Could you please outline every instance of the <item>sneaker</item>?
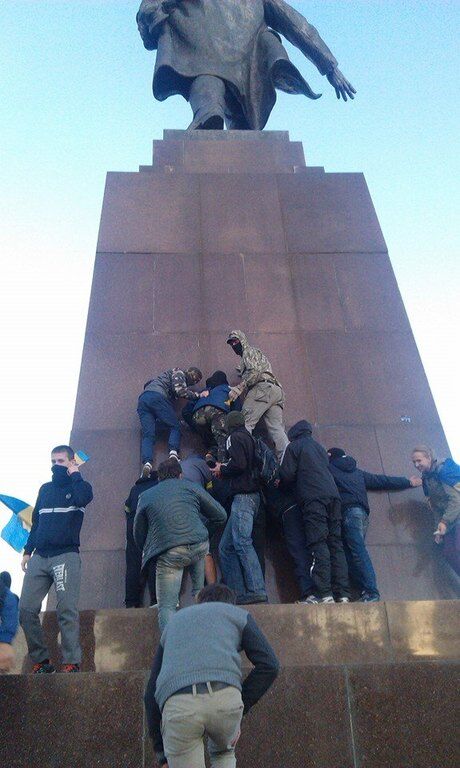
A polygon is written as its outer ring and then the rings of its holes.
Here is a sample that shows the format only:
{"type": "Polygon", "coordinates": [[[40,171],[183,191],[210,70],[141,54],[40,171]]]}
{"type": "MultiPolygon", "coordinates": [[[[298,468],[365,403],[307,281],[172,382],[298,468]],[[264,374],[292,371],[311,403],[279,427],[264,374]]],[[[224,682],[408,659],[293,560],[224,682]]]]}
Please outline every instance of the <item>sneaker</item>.
{"type": "Polygon", "coordinates": [[[338,603],[350,603],[350,598],[348,597],[340,597],[335,601],[338,603]]]}
{"type": "Polygon", "coordinates": [[[50,663],[48,659],[44,661],[39,663],[34,664],[32,670],[32,674],[51,674],[56,672],[54,666],[50,663]]]}
{"type": "Polygon", "coordinates": [[[318,599],[318,602],[324,604],[336,604],[332,595],[328,595],[326,596],[318,599]]]}
{"type": "Polygon", "coordinates": [[[359,599],[358,602],[367,603],[375,602],[379,602],[380,601],[380,597],[376,595],[372,595],[364,592],[359,599]]]}
{"type": "Polygon", "coordinates": [[[61,672],[64,673],[76,673],[80,672],[80,668],[79,664],[69,663],[67,664],[63,664],[61,668],[61,672]]]}
{"type": "Polygon", "coordinates": [[[309,595],[295,602],[298,604],[318,604],[320,601],[320,599],[314,595],[309,595]]]}
{"type": "Polygon", "coordinates": [[[153,467],[151,463],[149,462],[145,462],[142,467],[140,478],[145,479],[149,477],[151,472],[152,472],[153,467]]]}
{"type": "Polygon", "coordinates": [[[180,461],[178,451],[174,450],[170,450],[169,453],[169,459],[174,458],[178,461],[180,461]]]}

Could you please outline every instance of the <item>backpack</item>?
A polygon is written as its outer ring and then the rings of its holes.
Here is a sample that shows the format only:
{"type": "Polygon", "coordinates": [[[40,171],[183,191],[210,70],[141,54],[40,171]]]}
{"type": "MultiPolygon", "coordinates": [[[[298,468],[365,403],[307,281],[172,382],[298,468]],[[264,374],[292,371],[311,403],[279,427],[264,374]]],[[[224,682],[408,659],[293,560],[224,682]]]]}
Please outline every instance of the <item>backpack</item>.
{"type": "Polygon", "coordinates": [[[262,439],[253,436],[254,446],[254,475],[261,484],[267,486],[273,486],[279,478],[279,473],[280,465],[274,451],[271,450],[262,439]]]}

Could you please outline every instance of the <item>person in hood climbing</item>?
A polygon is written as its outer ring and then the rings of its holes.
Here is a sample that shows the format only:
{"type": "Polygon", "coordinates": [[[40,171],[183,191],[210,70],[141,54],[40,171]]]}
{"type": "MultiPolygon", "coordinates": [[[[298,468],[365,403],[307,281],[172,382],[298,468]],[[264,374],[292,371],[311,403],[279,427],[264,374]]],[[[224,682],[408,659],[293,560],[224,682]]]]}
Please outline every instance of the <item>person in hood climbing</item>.
{"type": "Polygon", "coordinates": [[[158,484],[158,473],[152,469],[148,476],[138,478],[132,487],[124,506],[126,517],[126,537],[125,560],[126,564],[125,581],[125,608],[142,608],[146,583],[148,587],[151,607],[156,604],[156,578],[155,569],[150,569],[146,572],[142,572],[142,552],[137,546],[134,540],[133,529],[135,516],[139,499],[142,493],[158,484]]]}
{"type": "Polygon", "coordinates": [[[251,434],[259,421],[263,419],[268,433],[274,444],[279,461],[289,441],[284,428],[283,421],[284,394],[281,385],[272,372],[272,367],[266,355],[258,348],[250,346],[246,336],[242,331],[234,330],[228,335],[227,342],[236,354],[242,358],[241,364],[238,368],[241,378],[241,382],[230,390],[230,400],[234,401],[240,396],[245,395],[242,411],[244,415],[246,428],[251,434]]]}
{"type": "Polygon", "coordinates": [[[82,479],[72,447],[61,444],[51,451],[52,481],[41,486],[32,516],[32,526],[21,563],[25,575],[20,600],[20,622],[26,638],[34,673],[51,673],[56,671],[50,661],[50,655],[46,646],[39,616],[42,603],[53,584],[56,592],[56,612],[61,634],[62,672],[79,672],[81,658],[78,605],[80,588],[81,564],[79,552],[81,527],[83,522],[85,507],[92,501],[93,495],[91,485],[82,479]]]}
{"type": "Polygon", "coordinates": [[[288,435],[290,442],[285,451],[280,470],[280,476],[282,485],[293,486],[297,502],[301,508],[308,552],[313,559],[311,574],[314,585],[314,592],[306,597],[304,603],[334,603],[334,597],[337,602],[349,602],[349,588],[347,564],[341,536],[341,503],[338,491],[329,468],[328,456],[324,448],[312,438],[312,424],[302,419],[289,430],[288,435]]]}
{"type": "Polygon", "coordinates": [[[206,381],[206,389],[200,393],[200,398],[193,404],[192,421],[193,427],[201,436],[207,448],[211,446],[217,446],[217,461],[224,462],[227,454],[225,448],[227,436],[225,425],[225,419],[233,404],[229,402],[230,387],[225,372],[217,370],[206,381]]]}
{"type": "Polygon", "coordinates": [[[342,504],[342,536],[351,580],[361,592],[360,602],[377,602],[380,598],[375,571],[365,543],[366,534],[368,529],[370,508],[367,494],[368,490],[398,491],[421,486],[421,480],[416,477],[391,476],[369,473],[358,468],[356,460],[341,448],[333,447],[328,450],[329,466],[339,492],[342,504]]]}
{"type": "Polygon", "coordinates": [[[449,457],[443,461],[438,461],[432,448],[424,445],[414,447],[412,454],[412,460],[415,467],[420,472],[425,496],[429,499],[430,506],[439,519],[438,525],[434,533],[435,542],[443,547],[443,553],[446,559],[455,572],[460,576],[460,466],[449,457]]]}

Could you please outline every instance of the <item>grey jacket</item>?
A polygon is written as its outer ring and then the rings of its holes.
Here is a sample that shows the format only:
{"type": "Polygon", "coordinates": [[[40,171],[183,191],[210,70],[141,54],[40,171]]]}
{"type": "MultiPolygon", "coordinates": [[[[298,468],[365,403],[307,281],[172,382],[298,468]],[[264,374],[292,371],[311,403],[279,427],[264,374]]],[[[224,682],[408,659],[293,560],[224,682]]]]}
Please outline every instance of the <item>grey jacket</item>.
{"type": "Polygon", "coordinates": [[[144,492],[140,497],[134,521],[134,538],[137,545],[143,552],[142,567],[151,559],[176,546],[195,544],[207,541],[214,531],[225,524],[227,517],[224,508],[196,483],[183,479],[169,479],[161,482],[156,486],[144,492]],[[208,520],[206,524],[202,521],[200,514],[208,520]]]}
{"type": "Polygon", "coordinates": [[[156,392],[162,395],[170,401],[181,397],[186,399],[195,400],[199,398],[199,394],[194,392],[188,388],[185,373],[181,368],[174,368],[167,370],[145,384],[144,391],[149,391],[156,392]]]}

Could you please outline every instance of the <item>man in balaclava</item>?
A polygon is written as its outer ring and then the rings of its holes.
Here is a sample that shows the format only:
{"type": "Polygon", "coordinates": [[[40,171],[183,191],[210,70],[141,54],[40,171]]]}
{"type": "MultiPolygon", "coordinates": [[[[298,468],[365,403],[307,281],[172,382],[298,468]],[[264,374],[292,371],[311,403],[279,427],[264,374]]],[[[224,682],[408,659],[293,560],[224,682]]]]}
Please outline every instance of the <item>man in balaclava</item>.
{"type": "Polygon", "coordinates": [[[21,565],[25,574],[20,601],[20,623],[24,631],[33,665],[33,673],[52,673],[56,670],[50,662],[50,655],[46,646],[39,616],[42,602],[54,583],[57,601],[56,611],[61,634],[62,672],[79,672],[81,653],[79,638],[79,614],[78,607],[81,565],[79,552],[80,534],[85,508],[93,498],[91,485],[82,479],[72,447],[63,444],[53,449],[51,455],[52,481],[41,486],[32,516],[32,527],[25,547],[21,565]]]}
{"type": "Polygon", "coordinates": [[[239,368],[242,382],[230,390],[230,399],[234,401],[238,397],[245,394],[242,410],[245,418],[245,425],[247,430],[252,433],[258,422],[263,419],[269,435],[273,441],[279,461],[289,441],[284,428],[283,421],[284,394],[281,385],[274,375],[269,360],[262,351],[249,345],[246,335],[241,330],[234,330],[228,335],[227,342],[236,354],[242,358],[242,362],[239,368]]]}

